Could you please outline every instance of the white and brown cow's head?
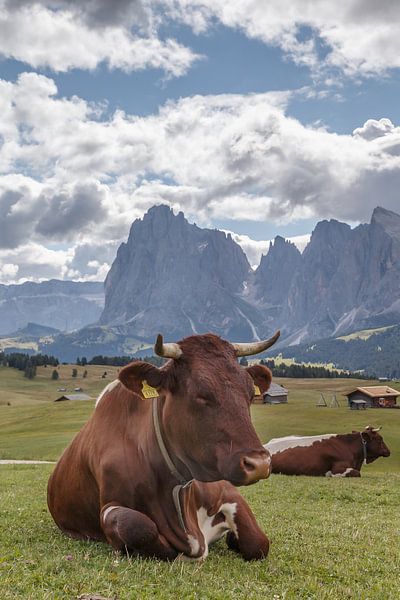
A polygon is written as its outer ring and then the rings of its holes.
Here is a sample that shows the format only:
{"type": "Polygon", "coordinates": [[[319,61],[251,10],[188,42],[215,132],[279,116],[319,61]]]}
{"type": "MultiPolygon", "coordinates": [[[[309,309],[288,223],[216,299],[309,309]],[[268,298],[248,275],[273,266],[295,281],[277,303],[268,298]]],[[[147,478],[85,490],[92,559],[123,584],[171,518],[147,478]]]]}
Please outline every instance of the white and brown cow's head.
{"type": "Polygon", "coordinates": [[[139,361],[126,366],[119,374],[120,381],[129,389],[143,397],[143,381],[157,390],[162,408],[162,425],[168,450],[184,473],[189,471],[192,477],[201,481],[227,480],[236,485],[247,485],[270,476],[270,457],[257,436],[250,419],[250,405],[254,395],[254,383],[262,393],[268,389],[271,381],[271,373],[268,368],[258,365],[244,369],[237,363],[237,357],[259,353],[272,345],[280,337],[278,332],[270,340],[249,344],[232,344],[212,334],[196,335],[184,339],[177,344],[164,344],[160,335],[154,348],[157,354],[172,359],[161,368],[139,361]]]}

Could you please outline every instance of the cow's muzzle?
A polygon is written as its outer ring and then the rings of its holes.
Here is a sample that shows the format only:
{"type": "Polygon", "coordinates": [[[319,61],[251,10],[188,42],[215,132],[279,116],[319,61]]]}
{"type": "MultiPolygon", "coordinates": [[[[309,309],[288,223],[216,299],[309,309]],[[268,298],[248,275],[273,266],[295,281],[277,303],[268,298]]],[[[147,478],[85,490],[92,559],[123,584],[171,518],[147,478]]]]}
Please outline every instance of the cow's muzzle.
{"type": "Polygon", "coordinates": [[[271,460],[269,452],[263,449],[259,451],[254,451],[243,453],[236,455],[236,459],[230,470],[230,475],[227,479],[236,486],[247,485],[253,484],[262,479],[268,478],[271,472],[271,460]]]}

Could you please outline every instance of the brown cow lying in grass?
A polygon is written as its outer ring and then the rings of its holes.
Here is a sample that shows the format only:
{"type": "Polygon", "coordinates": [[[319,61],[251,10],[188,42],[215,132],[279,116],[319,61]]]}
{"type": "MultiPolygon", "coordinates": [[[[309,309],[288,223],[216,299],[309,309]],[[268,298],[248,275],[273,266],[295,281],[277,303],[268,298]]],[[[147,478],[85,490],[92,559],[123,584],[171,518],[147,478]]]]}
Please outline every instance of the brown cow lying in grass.
{"type": "Polygon", "coordinates": [[[314,436],[291,436],[273,439],[263,446],[271,453],[272,463],[272,472],[290,475],[302,475],[336,477],[360,477],[361,465],[373,462],[378,458],[390,456],[390,451],[384,442],[382,437],[378,432],[380,428],[368,426],[362,431],[354,431],[348,434],[326,434],[314,436]]]}
{"type": "Polygon", "coordinates": [[[120,371],[118,380],[108,385],[99,398],[91,418],[67,448],[57,464],[48,484],[48,507],[58,527],[72,538],[107,541],[115,549],[136,556],[173,560],[182,555],[195,561],[207,557],[209,545],[226,534],[227,545],[247,560],[266,558],[270,542],[258,525],[252,511],[235,487],[254,483],[270,475],[270,457],[258,438],[250,419],[250,408],[256,384],[263,393],[270,385],[272,372],[259,364],[242,370],[236,358],[262,352],[279,338],[279,331],[271,339],[247,344],[232,344],[212,334],[195,335],[175,343],[166,343],[158,336],[155,354],[172,359],[160,368],[141,361],[132,362],[120,371]]]}

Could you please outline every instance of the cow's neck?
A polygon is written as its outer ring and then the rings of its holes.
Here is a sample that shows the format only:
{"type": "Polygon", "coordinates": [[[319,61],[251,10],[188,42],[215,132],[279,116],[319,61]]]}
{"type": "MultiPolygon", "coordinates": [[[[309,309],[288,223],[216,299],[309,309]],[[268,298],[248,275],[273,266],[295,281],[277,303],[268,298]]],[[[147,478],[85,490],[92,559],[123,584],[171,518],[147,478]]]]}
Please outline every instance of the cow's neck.
{"type": "Polygon", "coordinates": [[[356,433],[346,434],[340,434],[336,437],[343,440],[346,444],[350,444],[351,446],[354,458],[353,463],[353,467],[359,471],[364,463],[365,464],[366,459],[367,455],[367,442],[363,437],[361,431],[356,433]]]}
{"type": "Polygon", "coordinates": [[[177,468],[171,455],[166,446],[163,431],[162,423],[159,414],[159,398],[153,398],[152,407],[152,417],[154,430],[158,446],[164,461],[169,470],[172,477],[177,481],[179,485],[185,487],[193,481],[193,477],[186,466],[185,471],[187,472],[188,476],[183,475],[177,468]]]}
{"type": "Polygon", "coordinates": [[[190,545],[189,538],[197,537],[199,532],[196,514],[187,508],[193,504],[189,499],[192,495],[191,484],[193,480],[189,471],[183,464],[174,457],[168,448],[168,441],[165,436],[162,421],[162,403],[158,398],[154,398],[152,408],[152,426],[154,434],[154,443],[157,457],[154,472],[158,480],[157,507],[163,513],[158,515],[157,520],[161,533],[166,534],[168,529],[167,539],[171,539],[171,533],[174,538],[174,544],[186,554],[190,554],[190,545]],[[186,477],[183,472],[187,473],[186,477]]]}

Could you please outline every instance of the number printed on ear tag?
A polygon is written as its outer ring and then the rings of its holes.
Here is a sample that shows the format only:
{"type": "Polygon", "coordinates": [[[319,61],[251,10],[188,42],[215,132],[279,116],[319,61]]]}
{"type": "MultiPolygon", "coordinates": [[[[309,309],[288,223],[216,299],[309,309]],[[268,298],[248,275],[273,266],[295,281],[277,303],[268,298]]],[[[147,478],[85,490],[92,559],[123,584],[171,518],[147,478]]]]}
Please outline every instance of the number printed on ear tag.
{"type": "Polygon", "coordinates": [[[143,380],[142,385],[142,395],[146,398],[153,398],[158,397],[159,394],[158,394],[157,390],[149,385],[146,380],[143,380]]]}
{"type": "Polygon", "coordinates": [[[256,396],[262,395],[261,394],[260,388],[256,385],[254,383],[254,392],[256,396]]]}

